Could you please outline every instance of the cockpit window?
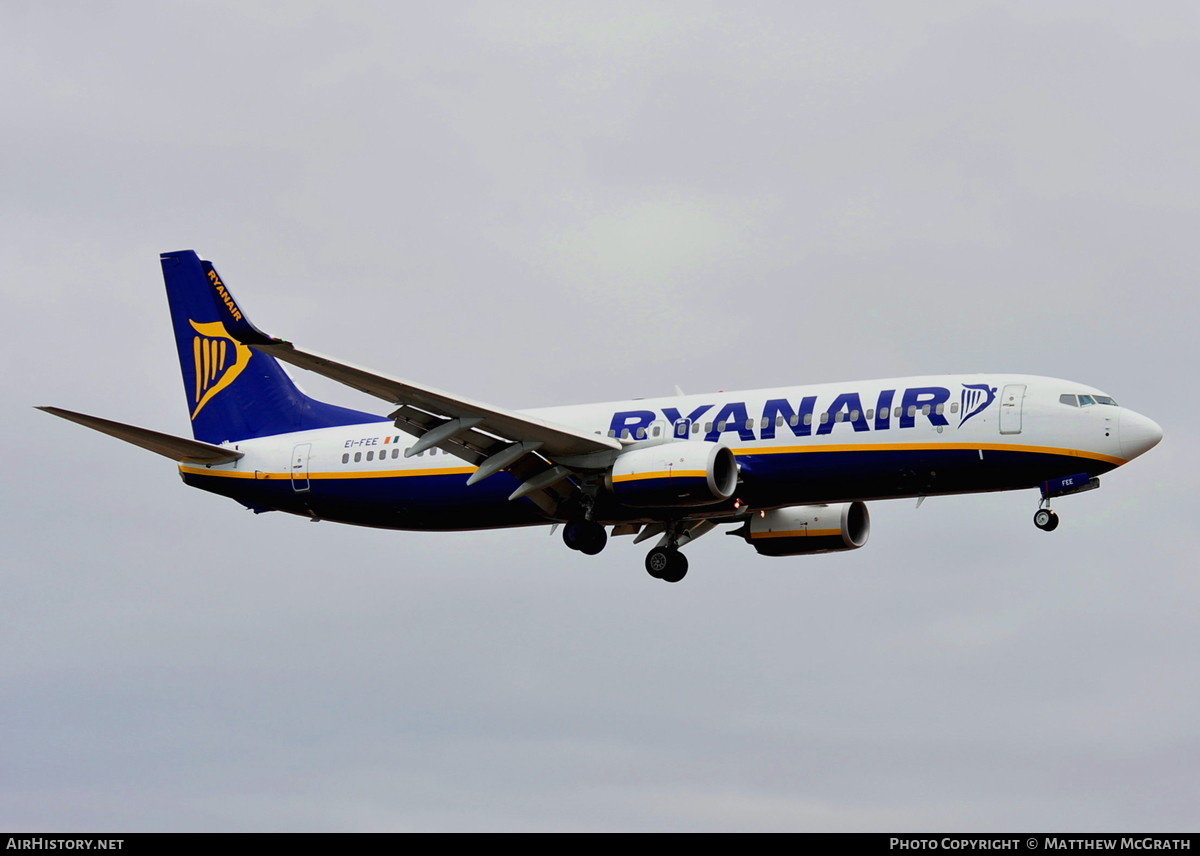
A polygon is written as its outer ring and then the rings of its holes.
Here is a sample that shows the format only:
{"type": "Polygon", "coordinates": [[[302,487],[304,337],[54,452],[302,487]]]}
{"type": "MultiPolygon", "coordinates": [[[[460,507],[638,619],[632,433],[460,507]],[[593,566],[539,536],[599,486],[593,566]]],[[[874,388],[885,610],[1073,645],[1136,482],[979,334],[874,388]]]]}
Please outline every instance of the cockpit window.
{"type": "Polygon", "coordinates": [[[1094,395],[1082,394],[1078,395],[1070,394],[1062,394],[1059,398],[1060,403],[1075,407],[1084,407],[1097,404],[1111,406],[1118,406],[1116,401],[1112,398],[1108,396],[1098,394],[1094,395]]]}

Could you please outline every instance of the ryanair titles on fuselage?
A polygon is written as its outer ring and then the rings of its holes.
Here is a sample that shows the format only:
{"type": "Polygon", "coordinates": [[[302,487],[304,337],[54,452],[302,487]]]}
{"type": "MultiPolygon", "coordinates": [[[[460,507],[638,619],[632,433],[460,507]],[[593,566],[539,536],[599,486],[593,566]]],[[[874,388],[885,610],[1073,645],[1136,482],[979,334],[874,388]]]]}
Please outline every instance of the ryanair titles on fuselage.
{"type": "Polygon", "coordinates": [[[950,416],[959,419],[957,428],[989,407],[996,398],[996,388],[985,384],[963,384],[956,402],[950,403],[952,390],[939,386],[911,387],[903,390],[883,389],[865,404],[860,392],[844,392],[833,397],[822,409],[818,409],[819,397],[815,395],[803,396],[797,401],[785,398],[768,398],[753,423],[746,401],[735,401],[722,404],[703,404],[685,413],[674,407],[663,407],[658,410],[627,410],[615,412],[610,423],[610,436],[640,438],[648,436],[652,425],[665,422],[677,436],[692,435],[695,423],[705,427],[704,440],[715,443],[723,433],[736,433],[741,441],[772,440],[789,432],[796,437],[829,435],[839,423],[849,425],[856,432],[916,427],[918,417],[939,428],[950,425],[950,416]]]}

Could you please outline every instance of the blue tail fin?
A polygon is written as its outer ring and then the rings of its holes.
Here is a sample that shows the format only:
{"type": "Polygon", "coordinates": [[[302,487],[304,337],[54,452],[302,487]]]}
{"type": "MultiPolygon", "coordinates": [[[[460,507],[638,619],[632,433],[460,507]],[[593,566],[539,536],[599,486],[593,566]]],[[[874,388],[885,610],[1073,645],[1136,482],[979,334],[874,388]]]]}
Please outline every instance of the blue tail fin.
{"type": "Polygon", "coordinates": [[[316,401],[300,391],[275,359],[232,338],[225,323],[252,329],[210,262],[201,260],[193,250],[164,253],[161,260],[194,436],[198,440],[211,443],[241,440],[303,430],[380,421],[382,417],[316,401]]]}

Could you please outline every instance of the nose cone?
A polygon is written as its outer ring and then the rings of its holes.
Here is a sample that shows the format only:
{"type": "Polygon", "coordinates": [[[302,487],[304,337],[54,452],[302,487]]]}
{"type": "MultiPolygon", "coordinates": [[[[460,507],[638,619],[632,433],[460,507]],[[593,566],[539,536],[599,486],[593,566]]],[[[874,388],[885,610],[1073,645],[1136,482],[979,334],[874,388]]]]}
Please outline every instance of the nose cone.
{"type": "Polygon", "coordinates": [[[1119,445],[1123,456],[1127,459],[1132,459],[1141,455],[1159,443],[1164,435],[1160,426],[1152,420],[1135,412],[1126,410],[1121,413],[1119,424],[1119,445]]]}

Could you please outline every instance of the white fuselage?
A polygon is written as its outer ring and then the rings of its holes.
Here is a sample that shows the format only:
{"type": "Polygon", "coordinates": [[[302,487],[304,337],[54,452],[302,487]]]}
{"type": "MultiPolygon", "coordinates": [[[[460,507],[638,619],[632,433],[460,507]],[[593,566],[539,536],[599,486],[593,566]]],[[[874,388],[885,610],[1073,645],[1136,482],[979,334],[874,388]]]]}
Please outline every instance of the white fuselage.
{"type": "MultiPolygon", "coordinates": [[[[619,439],[629,448],[681,439],[727,444],[737,457],[741,478],[737,502],[764,509],[792,504],[1035,487],[1044,480],[1079,472],[1094,476],[1127,462],[1157,443],[1162,431],[1150,419],[1117,405],[1098,390],[1073,382],[1034,375],[976,375],[914,377],[669,397],[530,410],[528,416],[619,439]]],[[[507,502],[511,487],[503,473],[467,488],[465,482],[476,467],[440,448],[405,457],[416,438],[382,422],[291,433],[230,444],[245,456],[232,464],[180,467],[188,482],[240,499],[253,507],[277,508],[318,517],[402,528],[464,528],[549,522],[524,504],[507,502]]],[[[645,512],[606,508],[607,520],[647,519],[645,512]]]]}

